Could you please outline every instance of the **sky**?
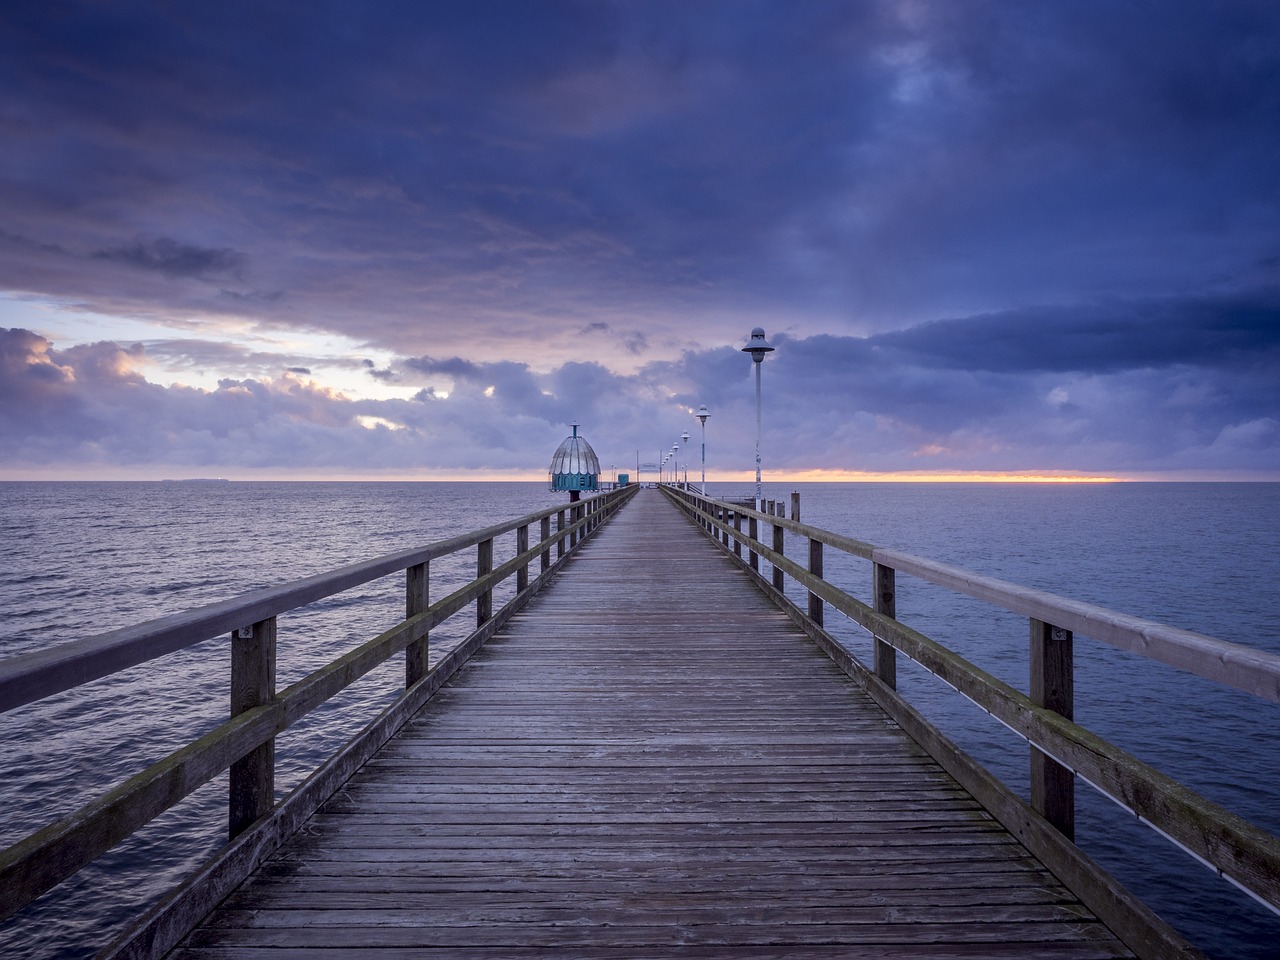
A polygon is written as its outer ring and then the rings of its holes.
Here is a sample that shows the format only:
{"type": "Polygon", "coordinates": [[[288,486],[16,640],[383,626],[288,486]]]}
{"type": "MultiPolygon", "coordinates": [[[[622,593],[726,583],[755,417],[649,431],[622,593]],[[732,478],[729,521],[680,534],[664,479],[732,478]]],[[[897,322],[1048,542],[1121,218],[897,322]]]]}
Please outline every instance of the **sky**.
{"type": "Polygon", "coordinates": [[[757,397],[747,338],[760,326],[775,349],[760,368],[764,479],[1000,477],[1280,480],[1280,5],[1271,0],[1000,0],[481,0],[417,2],[46,2],[6,5],[0,16],[0,479],[229,478],[298,479],[539,479],[575,420],[609,472],[655,461],[689,432],[678,461],[700,472],[698,405],[706,404],[707,472],[712,479],[753,476],[757,397]]]}

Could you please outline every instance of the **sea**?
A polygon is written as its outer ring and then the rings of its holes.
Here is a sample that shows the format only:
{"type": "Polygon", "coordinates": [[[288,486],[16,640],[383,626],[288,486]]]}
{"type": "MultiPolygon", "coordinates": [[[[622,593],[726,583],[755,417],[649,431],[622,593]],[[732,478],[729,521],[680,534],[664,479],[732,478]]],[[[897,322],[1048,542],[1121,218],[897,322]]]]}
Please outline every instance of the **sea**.
{"type": "MultiPolygon", "coordinates": [[[[561,501],[540,483],[210,482],[9,482],[0,484],[0,658],[54,646],[515,518],[561,501]]],[[[1280,483],[993,484],[935,483],[765,484],[764,496],[787,501],[798,491],[802,521],[865,541],[1280,654],[1280,483]]],[[[229,699],[227,641],[219,638],[0,716],[0,847],[7,846],[87,802],[225,719],[229,699]]],[[[1280,833],[1280,706],[1188,675],[1085,637],[1076,637],[1076,721],[1275,835],[1280,833]]],[[[0,926],[0,958],[88,958],[221,845],[225,830],[225,774],[0,926]]],[[[1280,957],[1280,918],[1084,784],[1077,783],[1077,843],[1212,958],[1280,957]]],[[[1024,692],[1027,688],[1027,620],[906,576],[897,578],[898,618],[1024,692]]],[[[280,619],[278,685],[283,688],[403,617],[403,581],[390,576],[280,619]]],[[[958,694],[900,655],[899,688],[922,712],[1020,794],[1028,797],[1028,745],[958,694]]],[[[277,742],[277,794],[290,790],[397,693],[404,665],[393,659],[286,733],[277,742]]],[[[871,599],[870,564],[827,550],[826,577],[865,601],[871,599]]],[[[432,563],[433,597],[470,578],[474,556],[432,563]]],[[[854,625],[830,613],[827,626],[867,663],[871,640],[854,625]]],[[[434,658],[463,637],[466,616],[433,633],[434,658]]],[[[712,496],[749,495],[747,486],[711,481],[712,496]]],[[[496,543],[496,563],[514,555],[514,536],[496,543]]],[[[805,557],[803,542],[788,536],[787,554],[805,557]]]]}

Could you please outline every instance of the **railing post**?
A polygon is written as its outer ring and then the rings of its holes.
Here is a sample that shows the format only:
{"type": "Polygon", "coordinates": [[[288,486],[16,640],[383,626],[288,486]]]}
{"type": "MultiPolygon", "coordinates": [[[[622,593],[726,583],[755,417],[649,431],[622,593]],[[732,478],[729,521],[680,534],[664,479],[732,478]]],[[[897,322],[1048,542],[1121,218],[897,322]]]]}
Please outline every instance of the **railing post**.
{"type": "MultiPolygon", "coordinates": [[[[1073,637],[1072,631],[1032,618],[1030,622],[1030,699],[1037,705],[1053,711],[1071,721],[1074,712],[1073,637]]],[[[1031,798],[1033,808],[1069,839],[1074,839],[1074,775],[1070,770],[1031,746],[1031,798]]]]}
{"type": "MultiPolygon", "coordinates": [[[[759,530],[757,517],[753,515],[748,519],[748,536],[753,541],[758,541],[759,530]]],[[[750,568],[758,573],[759,569],[759,554],[753,549],[748,550],[750,568]]]]}
{"type": "MultiPolygon", "coordinates": [[[[406,620],[426,611],[429,606],[429,561],[406,568],[406,620]]],[[[428,673],[429,637],[426,635],[408,645],[405,652],[406,688],[411,687],[428,673]]]]}
{"type": "MultiPolygon", "coordinates": [[[[557,512],[556,527],[557,534],[562,534],[566,525],[566,510],[561,510],[557,512]]],[[[566,550],[566,546],[564,538],[557,539],[557,559],[562,558],[565,554],[566,550]]]]}
{"type": "MultiPolygon", "coordinates": [[[[277,624],[275,616],[234,631],[232,637],[230,713],[233,718],[246,711],[270,702],[275,697],[277,624]]],[[[228,812],[228,836],[233,839],[255,821],[270,811],[274,804],[274,738],[262,744],[234,762],[230,766],[228,812]]]]}
{"type": "Polygon", "coordinates": [[[540,571],[544,573],[549,570],[551,561],[551,552],[548,543],[551,533],[551,523],[550,516],[546,516],[541,519],[540,526],[540,532],[541,542],[544,546],[540,559],[540,571]]]}
{"type": "MultiPolygon", "coordinates": [[[[742,530],[742,513],[736,510],[733,515],[733,524],[735,532],[740,534],[742,530]]],[[[733,550],[736,557],[741,558],[742,554],[742,545],[740,539],[734,538],[733,550]]]]}
{"type": "MultiPolygon", "coordinates": [[[[896,574],[894,568],[873,562],[873,593],[874,611],[896,620],[896,574]]],[[[896,648],[876,636],[873,641],[873,670],[877,677],[892,689],[896,689],[896,648]]]]}
{"type": "MultiPolygon", "coordinates": [[[[783,555],[785,545],[783,528],[775,522],[771,524],[772,528],[772,549],[776,554],[783,555]]],[[[784,573],[778,565],[773,564],[772,575],[772,586],[779,591],[784,591],[784,573]]]]}
{"type": "MultiPolygon", "coordinates": [[[[485,576],[492,572],[493,566],[493,539],[487,539],[479,543],[477,547],[477,579],[485,576]]],[[[476,603],[476,617],[477,627],[481,626],[492,617],[492,587],[488,587],[479,594],[476,603]]]]}
{"type": "MultiPolygon", "coordinates": [[[[516,548],[517,554],[523,554],[529,550],[529,527],[526,523],[516,529],[516,548]]],[[[528,589],[529,577],[529,563],[525,560],[517,570],[516,583],[517,594],[528,589]]]]}
{"type": "MultiPolygon", "coordinates": [[[[823,578],[823,542],[813,537],[809,537],[809,552],[808,569],[810,574],[818,578],[823,578]]],[[[822,626],[824,622],[823,600],[813,592],[809,590],[808,597],[808,616],[816,625],[822,626]]]]}
{"type": "Polygon", "coordinates": [[[800,518],[800,491],[791,491],[791,514],[790,519],[799,522],[800,518]]]}

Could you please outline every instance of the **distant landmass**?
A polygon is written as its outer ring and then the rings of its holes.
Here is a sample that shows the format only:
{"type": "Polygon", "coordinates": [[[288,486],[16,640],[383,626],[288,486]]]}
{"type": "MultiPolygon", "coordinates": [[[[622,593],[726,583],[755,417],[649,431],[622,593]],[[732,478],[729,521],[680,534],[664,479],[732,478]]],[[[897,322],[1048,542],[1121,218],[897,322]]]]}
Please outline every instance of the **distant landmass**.
{"type": "Polygon", "coordinates": [[[233,482],[226,478],[186,478],[184,479],[165,479],[160,482],[167,483],[197,483],[208,484],[229,483],[233,482]]]}

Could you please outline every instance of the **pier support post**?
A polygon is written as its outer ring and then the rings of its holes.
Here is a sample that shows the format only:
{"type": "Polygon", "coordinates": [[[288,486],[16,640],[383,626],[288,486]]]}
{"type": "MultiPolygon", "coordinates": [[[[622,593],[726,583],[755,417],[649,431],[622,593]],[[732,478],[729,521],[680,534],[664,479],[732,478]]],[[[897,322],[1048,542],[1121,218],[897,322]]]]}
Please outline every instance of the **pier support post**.
{"type": "MultiPolygon", "coordinates": [[[[875,611],[888,617],[896,619],[896,576],[894,568],[873,562],[873,599],[875,611]]],[[[879,679],[892,689],[896,689],[896,649],[876,636],[873,641],[873,671],[879,679]]]]}
{"type": "MultiPolygon", "coordinates": [[[[758,541],[759,531],[759,526],[757,517],[753,515],[748,520],[748,536],[753,541],[758,541]]],[[[759,555],[753,548],[749,552],[749,565],[752,570],[758,573],[759,569],[759,555]]]]}
{"type": "MultiPolygon", "coordinates": [[[[232,717],[269,702],[275,697],[277,624],[274,616],[232,633],[230,712],[232,717]]],[[[262,744],[231,764],[229,778],[228,835],[232,840],[255,821],[271,810],[274,804],[274,738],[262,744]]]]}
{"type": "MultiPolygon", "coordinates": [[[[736,533],[740,534],[742,530],[742,522],[743,516],[740,511],[734,511],[733,516],[733,526],[736,533]]],[[[734,539],[733,550],[736,557],[740,559],[742,555],[742,547],[741,540],[736,537],[734,539]]]]}
{"type": "MultiPolygon", "coordinates": [[[[809,541],[809,549],[808,570],[811,575],[820,579],[823,578],[823,542],[811,537],[809,541]]],[[[810,590],[808,594],[808,617],[818,626],[823,626],[824,620],[824,607],[822,599],[810,590]]]]}
{"type": "Polygon", "coordinates": [[[790,519],[799,523],[800,517],[800,495],[799,491],[791,491],[791,512],[790,519]]]}
{"type": "MultiPolygon", "coordinates": [[[[487,576],[493,570],[493,540],[489,539],[480,542],[477,547],[477,579],[487,576]]],[[[479,594],[476,601],[477,627],[481,626],[492,618],[492,600],[493,596],[492,587],[488,587],[479,594]]]]}
{"type": "MultiPolygon", "coordinates": [[[[518,555],[523,554],[529,550],[529,525],[525,524],[516,529],[516,551],[518,555]]],[[[517,594],[527,589],[529,581],[529,565],[526,560],[517,570],[516,583],[517,594]]]]}
{"type": "MultiPolygon", "coordinates": [[[[563,533],[566,523],[566,513],[563,509],[557,512],[556,527],[557,534],[563,533]]],[[[565,539],[561,538],[557,540],[557,546],[556,551],[557,555],[557,559],[561,558],[565,555],[566,549],[565,539]]]]}
{"type": "MultiPolygon", "coordinates": [[[[1072,631],[1032,618],[1030,622],[1030,699],[1037,705],[1053,711],[1070,720],[1074,713],[1073,636],[1072,631]]],[[[1032,807],[1069,839],[1074,840],[1074,773],[1032,746],[1030,753],[1031,773],[1030,780],[1032,807]]]]}
{"type": "Polygon", "coordinates": [[[551,533],[551,521],[549,515],[541,519],[540,526],[540,532],[541,542],[544,548],[540,557],[540,571],[544,573],[549,570],[551,562],[551,552],[548,543],[551,533]]]}
{"type": "MultiPolygon", "coordinates": [[[[406,568],[406,620],[426,611],[429,606],[429,561],[406,568]]],[[[407,646],[405,653],[406,688],[411,687],[428,672],[429,645],[429,637],[425,635],[407,646]]]]}
{"type": "MultiPolygon", "coordinates": [[[[784,530],[778,523],[772,523],[772,549],[776,554],[783,555],[785,546],[784,530]]],[[[772,571],[772,585],[776,589],[785,593],[784,578],[784,573],[778,565],[774,564],[772,571]]]]}
{"type": "MultiPolygon", "coordinates": [[[[731,522],[733,511],[726,508],[721,511],[721,521],[727,525],[731,522]]],[[[721,540],[723,545],[726,549],[729,547],[730,537],[727,530],[721,530],[721,540]]]]}

